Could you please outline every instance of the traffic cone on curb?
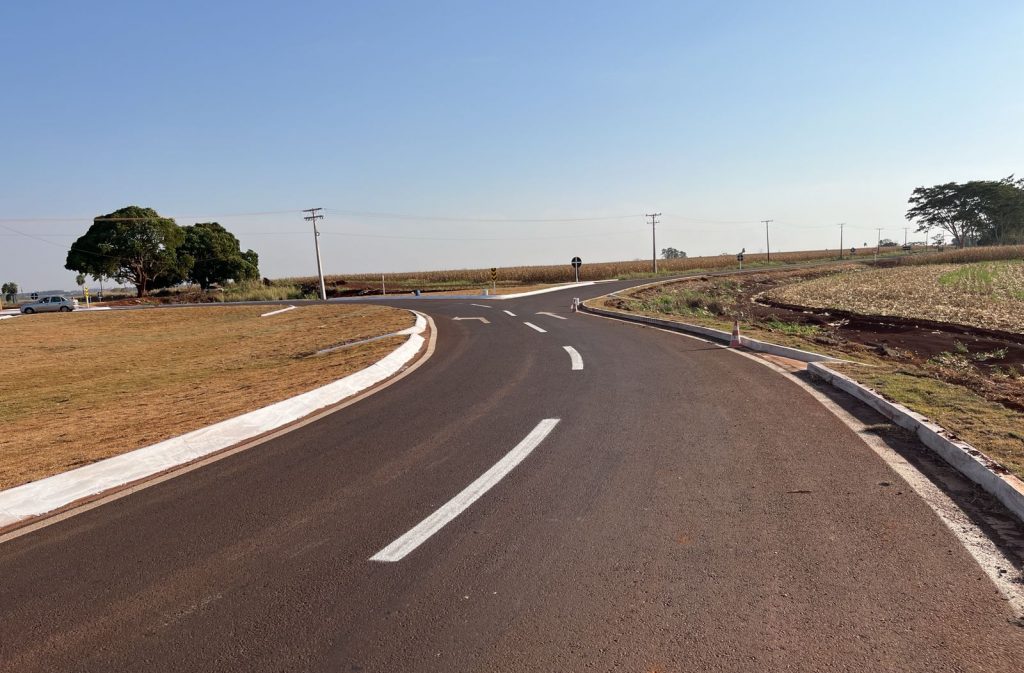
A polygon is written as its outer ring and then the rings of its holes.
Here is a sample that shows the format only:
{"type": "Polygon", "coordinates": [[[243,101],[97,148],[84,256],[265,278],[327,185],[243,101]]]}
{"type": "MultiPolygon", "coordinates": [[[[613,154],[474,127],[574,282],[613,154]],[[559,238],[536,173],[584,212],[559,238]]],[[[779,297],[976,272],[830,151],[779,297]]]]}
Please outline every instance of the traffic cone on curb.
{"type": "Polygon", "coordinates": [[[740,338],[739,327],[738,320],[734,320],[734,324],[732,332],[732,337],[729,346],[731,348],[741,348],[742,344],[740,338]]]}

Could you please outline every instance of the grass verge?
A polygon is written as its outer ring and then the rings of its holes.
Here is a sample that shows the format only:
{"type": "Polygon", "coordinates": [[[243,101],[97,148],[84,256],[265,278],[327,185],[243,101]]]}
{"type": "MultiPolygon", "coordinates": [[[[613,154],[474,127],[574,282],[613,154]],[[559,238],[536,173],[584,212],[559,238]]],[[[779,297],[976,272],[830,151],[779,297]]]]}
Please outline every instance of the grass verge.
{"type": "Polygon", "coordinates": [[[1024,478],[1024,415],[985,399],[966,387],[940,380],[914,368],[886,367],[869,368],[853,364],[832,364],[828,366],[845,374],[862,384],[870,387],[891,401],[901,404],[921,414],[979,449],[1012,471],[1020,478],[1024,478]]]}
{"type": "Polygon", "coordinates": [[[380,306],[309,306],[261,319],[267,306],[185,308],[96,313],[44,314],[0,322],[0,336],[9,351],[19,353],[17,365],[6,369],[0,381],[0,490],[167,439],[316,388],[370,365],[404,342],[405,337],[394,337],[338,350],[322,356],[308,357],[322,349],[410,328],[415,319],[408,311],[380,306]]]}

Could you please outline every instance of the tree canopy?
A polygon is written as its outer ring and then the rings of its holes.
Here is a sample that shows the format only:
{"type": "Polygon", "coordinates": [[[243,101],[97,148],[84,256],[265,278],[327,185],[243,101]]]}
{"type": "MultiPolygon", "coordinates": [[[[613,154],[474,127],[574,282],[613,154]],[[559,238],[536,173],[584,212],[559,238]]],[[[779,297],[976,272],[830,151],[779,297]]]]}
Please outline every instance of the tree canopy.
{"type": "Polygon", "coordinates": [[[178,226],[173,219],[162,217],[154,209],[130,206],[96,218],[86,233],[73,243],[67,255],[65,268],[100,279],[109,277],[134,284],[140,297],[154,289],[170,287],[188,280],[198,283],[205,289],[216,283],[254,279],[259,277],[258,254],[251,250],[241,251],[238,239],[218,223],[201,223],[185,227],[178,226]]]}
{"type": "Polygon", "coordinates": [[[19,292],[19,288],[16,282],[6,282],[0,288],[0,292],[5,296],[12,297],[19,292]]]}
{"type": "Polygon", "coordinates": [[[258,261],[258,254],[251,250],[241,251],[238,239],[217,222],[209,223],[199,223],[184,228],[185,239],[178,253],[190,263],[190,270],[187,274],[187,279],[200,285],[204,290],[215,284],[232,280],[239,281],[259,278],[258,261]]]}
{"type": "Polygon", "coordinates": [[[184,232],[172,219],[161,217],[154,209],[130,206],[96,218],[87,232],[72,244],[65,265],[67,269],[96,276],[110,276],[121,282],[130,282],[136,286],[138,296],[145,296],[151,288],[170,286],[181,282],[188,270],[176,252],[184,240],[184,232]]]}
{"type": "Polygon", "coordinates": [[[662,249],[661,254],[664,259],[681,259],[686,258],[686,253],[677,249],[670,247],[662,249]]]}
{"type": "Polygon", "coordinates": [[[951,235],[955,245],[962,247],[971,243],[982,245],[1020,243],[1024,241],[1024,179],[1015,179],[1012,175],[1001,180],[970,181],[964,184],[953,182],[927,187],[919,187],[914,190],[908,202],[911,206],[906,213],[906,218],[917,223],[919,232],[938,227],[951,235]]]}

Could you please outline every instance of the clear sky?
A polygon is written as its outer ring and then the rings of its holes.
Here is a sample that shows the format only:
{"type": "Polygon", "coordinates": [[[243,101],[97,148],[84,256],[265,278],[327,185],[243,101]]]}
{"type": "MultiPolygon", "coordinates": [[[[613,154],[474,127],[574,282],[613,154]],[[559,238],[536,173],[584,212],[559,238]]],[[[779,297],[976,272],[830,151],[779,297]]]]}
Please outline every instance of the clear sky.
{"type": "Polygon", "coordinates": [[[773,250],[838,247],[838,222],[848,222],[846,243],[874,242],[875,231],[902,240],[908,194],[917,185],[1024,173],[1024,2],[1008,1],[589,2],[414,2],[146,1],[60,2],[38,0],[0,4],[0,281],[15,280],[25,289],[73,288],[73,274],[63,269],[65,250],[96,216],[130,204],[152,207],[184,224],[217,219],[259,253],[264,276],[314,274],[311,236],[299,210],[316,205],[327,209],[322,240],[326,273],[563,263],[578,254],[587,262],[650,257],[651,241],[642,213],[662,211],[657,247],[674,246],[692,255],[764,249],[762,219],[771,218],[773,250]],[[397,219],[382,212],[449,219],[397,219]],[[547,219],[541,222],[495,222],[504,219],[547,219]]]}

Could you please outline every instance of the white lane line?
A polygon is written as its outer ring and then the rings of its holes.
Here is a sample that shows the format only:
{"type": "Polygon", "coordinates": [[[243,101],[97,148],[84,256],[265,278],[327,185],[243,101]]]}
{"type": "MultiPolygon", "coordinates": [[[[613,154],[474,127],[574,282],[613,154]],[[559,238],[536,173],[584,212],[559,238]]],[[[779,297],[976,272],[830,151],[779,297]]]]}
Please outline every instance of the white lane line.
{"type": "Polygon", "coordinates": [[[492,308],[491,306],[487,305],[478,304],[472,303],[474,304],[470,304],[470,305],[478,307],[489,308],[489,309],[492,308]]]}
{"type": "Polygon", "coordinates": [[[524,322],[524,324],[537,331],[541,333],[546,333],[546,330],[543,329],[529,322],[524,322]]]}
{"type": "Polygon", "coordinates": [[[503,310],[503,312],[512,317],[516,317],[516,314],[508,310],[503,310]]]}
{"type": "Polygon", "coordinates": [[[455,317],[452,319],[456,321],[469,320],[478,320],[485,324],[489,324],[489,320],[485,318],[481,317],[455,317]]]}
{"type": "Polygon", "coordinates": [[[283,313],[292,310],[296,309],[297,307],[290,304],[288,307],[281,309],[262,314],[260,317],[267,317],[283,313]]]}
{"type": "Polygon", "coordinates": [[[537,315],[544,315],[552,317],[557,319],[566,320],[567,318],[551,312],[538,312],[537,315]]]}
{"type": "Polygon", "coordinates": [[[583,361],[579,352],[571,346],[563,346],[563,349],[570,355],[571,361],[571,369],[574,371],[584,369],[583,361]]]}
{"type": "Polygon", "coordinates": [[[464,511],[518,465],[542,442],[558,423],[560,419],[544,419],[514,448],[491,468],[445,504],[405,534],[370,558],[371,561],[390,562],[397,562],[414,550],[434,534],[464,511]]]}

